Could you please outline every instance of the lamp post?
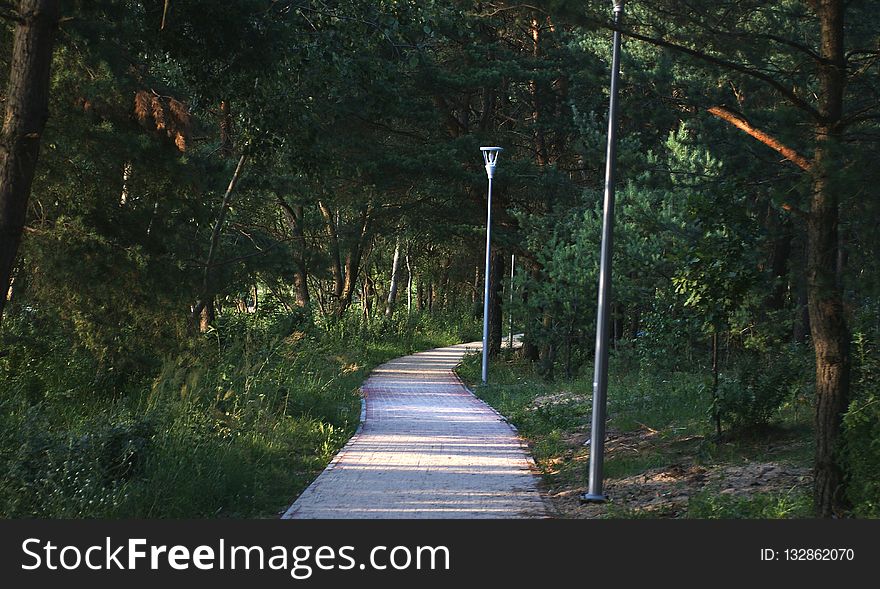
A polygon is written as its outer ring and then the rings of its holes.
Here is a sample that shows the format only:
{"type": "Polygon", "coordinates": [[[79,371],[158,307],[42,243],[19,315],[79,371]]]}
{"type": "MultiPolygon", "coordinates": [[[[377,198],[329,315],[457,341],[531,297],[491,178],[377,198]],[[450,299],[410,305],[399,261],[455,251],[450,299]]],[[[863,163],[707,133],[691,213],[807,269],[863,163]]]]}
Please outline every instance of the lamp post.
{"type": "MultiPolygon", "coordinates": [[[[582,502],[603,502],[608,500],[603,491],[603,471],[608,370],[608,359],[611,283],[615,189],[617,107],[621,41],[621,33],[615,29],[613,38],[612,73],[611,81],[606,159],[606,174],[604,192],[604,205],[599,278],[595,358],[594,371],[591,437],[588,492],[580,497],[582,502]]],[[[623,16],[624,0],[613,0],[614,24],[619,25],[623,16]]]]}
{"type": "Polygon", "coordinates": [[[488,346],[489,324],[489,305],[490,271],[491,225],[492,201],[492,184],[499,153],[504,150],[500,147],[480,147],[483,157],[488,180],[487,218],[486,239],[485,268],[484,281],[485,281],[484,296],[482,352],[482,383],[487,385],[488,367],[488,346]]]}

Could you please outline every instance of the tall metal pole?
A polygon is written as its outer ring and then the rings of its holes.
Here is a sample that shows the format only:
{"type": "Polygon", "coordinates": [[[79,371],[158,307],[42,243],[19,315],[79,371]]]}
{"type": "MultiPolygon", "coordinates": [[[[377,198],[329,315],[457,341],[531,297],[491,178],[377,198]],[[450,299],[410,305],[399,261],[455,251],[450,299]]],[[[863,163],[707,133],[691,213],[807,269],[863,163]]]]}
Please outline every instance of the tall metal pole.
{"type": "Polygon", "coordinates": [[[488,182],[487,214],[486,247],[485,258],[483,324],[482,355],[482,383],[487,385],[488,374],[489,303],[490,279],[491,229],[492,197],[492,185],[498,154],[502,149],[498,147],[481,147],[484,159],[488,182]]]}
{"type": "Polygon", "coordinates": [[[512,314],[514,292],[513,291],[513,285],[515,265],[515,254],[511,254],[511,263],[509,289],[509,297],[508,320],[509,326],[508,345],[511,350],[513,347],[513,312],[512,314]]]}
{"type": "Polygon", "coordinates": [[[486,242],[484,284],[483,329],[482,346],[482,369],[481,374],[483,385],[487,384],[488,370],[488,347],[489,325],[489,302],[490,280],[490,262],[491,240],[492,185],[492,176],[490,175],[488,179],[488,194],[487,217],[486,242]]]}
{"type": "MultiPolygon", "coordinates": [[[[602,502],[607,499],[603,491],[603,471],[608,371],[608,358],[611,291],[612,283],[611,267],[612,263],[615,190],[617,109],[621,38],[620,31],[614,31],[606,161],[606,172],[600,265],[593,392],[591,438],[588,493],[581,496],[581,502],[602,502]]],[[[615,25],[619,25],[622,18],[624,0],[613,0],[615,25]]]]}

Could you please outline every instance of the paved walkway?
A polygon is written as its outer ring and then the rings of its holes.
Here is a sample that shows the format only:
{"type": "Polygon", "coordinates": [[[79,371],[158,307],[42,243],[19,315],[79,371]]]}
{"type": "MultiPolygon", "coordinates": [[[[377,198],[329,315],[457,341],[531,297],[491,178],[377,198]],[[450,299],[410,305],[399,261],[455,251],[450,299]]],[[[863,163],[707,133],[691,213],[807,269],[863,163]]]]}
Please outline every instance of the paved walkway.
{"type": "Polygon", "coordinates": [[[516,518],[547,517],[545,505],[537,489],[532,462],[516,433],[493,409],[478,399],[460,383],[453,370],[467,352],[482,349],[479,343],[435,349],[394,360],[377,368],[362,387],[367,402],[361,429],[340,452],[327,468],[284,514],[283,518],[407,518],[516,518]]]}

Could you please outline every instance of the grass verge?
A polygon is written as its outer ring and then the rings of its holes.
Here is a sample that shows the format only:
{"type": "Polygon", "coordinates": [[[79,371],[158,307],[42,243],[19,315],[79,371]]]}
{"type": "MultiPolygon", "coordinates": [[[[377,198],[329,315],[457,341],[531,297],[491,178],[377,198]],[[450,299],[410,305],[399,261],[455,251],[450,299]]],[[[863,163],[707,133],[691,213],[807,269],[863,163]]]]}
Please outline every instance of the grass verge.
{"type": "Polygon", "coordinates": [[[552,502],[561,518],[642,518],[646,517],[747,518],[810,517],[810,464],[812,448],[809,412],[797,402],[787,403],[766,427],[749,430],[727,431],[721,440],[714,438],[709,417],[710,401],[706,375],[684,372],[661,376],[628,371],[612,363],[609,391],[605,471],[605,490],[613,500],[603,505],[580,505],[579,496],[585,492],[589,452],[592,381],[584,377],[546,383],[520,355],[507,352],[491,363],[488,386],[480,386],[480,357],[468,356],[459,368],[460,376],[471,385],[476,394],[508,418],[528,442],[552,502]]]}
{"type": "Polygon", "coordinates": [[[365,324],[354,319],[319,326],[280,315],[263,316],[232,313],[218,321],[216,329],[189,343],[172,356],[160,360],[153,374],[119,374],[118,366],[108,367],[71,343],[63,330],[34,329],[25,324],[16,326],[14,353],[0,358],[0,379],[5,393],[0,398],[0,518],[145,518],[276,517],[310,483],[355,431],[359,418],[359,387],[371,369],[384,361],[418,350],[457,343],[471,334],[460,331],[467,322],[458,317],[424,316],[365,324]]]}

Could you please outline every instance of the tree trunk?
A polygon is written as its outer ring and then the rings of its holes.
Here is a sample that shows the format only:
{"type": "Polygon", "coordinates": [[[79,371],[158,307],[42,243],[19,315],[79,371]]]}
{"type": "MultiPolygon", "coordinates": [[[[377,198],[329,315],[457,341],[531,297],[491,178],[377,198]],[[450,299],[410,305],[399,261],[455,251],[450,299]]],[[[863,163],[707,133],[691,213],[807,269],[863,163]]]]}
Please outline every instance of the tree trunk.
{"type": "Polygon", "coordinates": [[[205,261],[201,293],[197,302],[193,309],[193,317],[203,333],[202,312],[208,303],[213,304],[213,300],[216,289],[213,278],[213,269],[214,261],[219,244],[220,235],[231,201],[233,193],[242,173],[247,157],[244,153],[240,158],[224,195],[218,217],[213,228],[207,257],[205,261]]]}
{"type": "MultiPolygon", "coordinates": [[[[537,324],[538,320],[534,317],[527,316],[520,319],[525,330],[525,336],[522,347],[522,354],[524,358],[532,362],[537,362],[540,358],[540,351],[536,343],[532,340],[530,331],[537,324]]],[[[538,262],[528,258],[524,258],[522,264],[523,270],[528,272],[530,277],[531,281],[536,282],[540,280],[540,274],[538,262]]],[[[529,309],[529,291],[527,287],[521,293],[524,309],[529,309]]]]}
{"type": "Polygon", "coordinates": [[[391,277],[387,302],[387,306],[385,312],[386,317],[391,317],[393,313],[393,308],[396,301],[398,288],[399,278],[401,246],[399,237],[396,242],[393,258],[391,277]]]}
{"type": "Polygon", "coordinates": [[[204,305],[199,316],[199,328],[201,333],[205,333],[215,321],[215,306],[213,300],[209,300],[204,305]]]}
{"type": "Polygon", "coordinates": [[[552,381],[555,361],[555,352],[554,339],[549,334],[553,332],[554,323],[553,319],[548,310],[544,308],[543,313],[542,323],[545,341],[539,352],[539,360],[540,372],[545,379],[552,381]]]}
{"type": "Polygon", "coordinates": [[[375,287],[373,279],[368,272],[366,272],[363,279],[362,295],[363,299],[362,306],[363,306],[364,320],[368,323],[371,319],[373,308],[373,300],[375,296],[375,287]]]}
{"type": "Polygon", "coordinates": [[[715,426],[717,439],[721,440],[722,434],[721,417],[718,395],[719,374],[718,357],[718,333],[717,327],[713,329],[711,345],[712,353],[712,409],[713,419],[715,426]]]}
{"type": "Polygon", "coordinates": [[[849,392],[850,359],[849,354],[849,332],[846,323],[841,286],[837,281],[838,215],[838,199],[829,177],[831,169],[825,159],[827,147],[817,148],[808,233],[807,292],[810,329],[816,358],[816,391],[815,410],[816,444],[814,500],[817,516],[830,517],[844,509],[843,477],[837,460],[839,436],[843,414],[847,407],[849,392]]]}
{"type": "Polygon", "coordinates": [[[220,134],[220,155],[224,158],[230,158],[233,154],[232,129],[232,118],[229,103],[226,101],[221,101],[220,106],[219,124],[220,134]]]}
{"type": "Polygon", "coordinates": [[[296,295],[295,302],[297,307],[302,308],[308,307],[310,303],[310,297],[308,289],[308,275],[304,263],[300,263],[295,270],[294,275],[294,290],[296,295]]]}
{"type": "Polygon", "coordinates": [[[324,224],[327,231],[327,237],[330,241],[330,271],[333,276],[333,294],[337,299],[342,296],[342,259],[339,252],[339,237],[336,230],[336,223],[333,219],[333,214],[327,206],[322,201],[318,201],[318,206],[324,219],[324,224]]]}
{"type": "Polygon", "coordinates": [[[451,260],[448,258],[443,258],[440,265],[441,272],[437,287],[437,301],[443,310],[448,309],[451,260]]]}
{"type": "Polygon", "coordinates": [[[297,252],[294,257],[295,268],[294,273],[294,290],[296,297],[296,305],[301,308],[306,307],[311,303],[308,289],[308,270],[305,262],[306,252],[306,245],[303,227],[303,218],[304,210],[302,205],[290,206],[279,194],[278,200],[298,248],[297,252]]]}
{"type": "Polygon", "coordinates": [[[413,280],[412,269],[409,254],[407,253],[405,257],[407,270],[407,313],[411,315],[412,309],[412,300],[413,280]]]}
{"type": "Polygon", "coordinates": [[[479,294],[481,291],[480,287],[481,281],[481,269],[479,265],[475,265],[475,274],[473,286],[471,290],[471,298],[472,304],[476,306],[479,301],[480,301],[479,294]]]}
{"type": "Polygon", "coordinates": [[[769,208],[766,226],[772,237],[772,246],[768,266],[774,280],[774,285],[765,301],[766,308],[771,311],[778,311],[784,308],[785,304],[786,284],[785,277],[788,273],[792,247],[792,224],[790,218],[782,218],[774,209],[769,208]]]}
{"type": "Polygon", "coordinates": [[[624,307],[616,302],[611,302],[611,348],[615,350],[618,348],[618,344],[623,335],[624,315],[624,307]]]}
{"type": "Polygon", "coordinates": [[[40,144],[47,119],[50,85],[50,70],[60,7],[60,0],[21,0],[18,10],[21,20],[15,27],[9,77],[6,89],[6,106],[4,122],[0,134],[0,294],[0,318],[1,322],[15,261],[25,223],[28,203],[39,154],[40,144]]]}
{"type": "MultiPolygon", "coordinates": [[[[542,90],[537,79],[531,79],[529,84],[532,101],[532,116],[534,128],[534,140],[535,158],[538,166],[543,168],[548,161],[546,141],[543,129],[542,112],[543,108],[542,101],[542,90]]],[[[542,58],[541,35],[542,25],[536,12],[530,19],[529,32],[532,39],[532,56],[539,62],[542,58]]]]}
{"type": "Polygon", "coordinates": [[[842,0],[818,0],[814,5],[819,19],[821,36],[819,78],[822,122],[816,126],[814,162],[811,169],[812,191],[808,221],[807,291],[811,333],[816,359],[816,390],[815,413],[816,439],[814,502],[817,516],[828,517],[839,514],[846,508],[844,481],[838,459],[840,431],[849,398],[850,363],[849,346],[850,337],[844,310],[842,288],[837,275],[839,240],[839,201],[836,174],[842,168],[840,138],[846,70],[844,47],[844,4],[842,0]]]}
{"type": "Polygon", "coordinates": [[[798,343],[805,344],[807,340],[807,336],[810,332],[809,307],[808,304],[807,289],[802,278],[799,278],[797,285],[797,313],[793,330],[793,340],[798,343]]]}
{"type": "Polygon", "coordinates": [[[344,278],[336,312],[340,318],[351,304],[361,267],[361,262],[364,252],[367,248],[369,233],[371,210],[369,206],[365,206],[361,211],[360,227],[357,238],[351,245],[346,257],[344,278]]]}
{"type": "Polygon", "coordinates": [[[333,279],[334,286],[333,293],[337,299],[342,296],[343,284],[342,269],[338,236],[336,224],[332,213],[325,203],[319,200],[318,205],[325,222],[326,231],[329,241],[331,272],[333,279]]]}

